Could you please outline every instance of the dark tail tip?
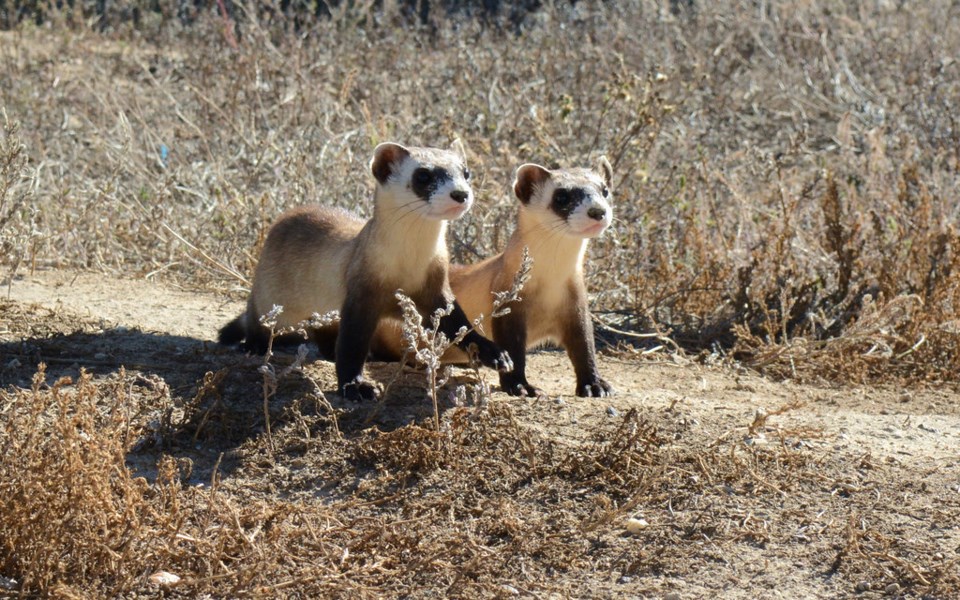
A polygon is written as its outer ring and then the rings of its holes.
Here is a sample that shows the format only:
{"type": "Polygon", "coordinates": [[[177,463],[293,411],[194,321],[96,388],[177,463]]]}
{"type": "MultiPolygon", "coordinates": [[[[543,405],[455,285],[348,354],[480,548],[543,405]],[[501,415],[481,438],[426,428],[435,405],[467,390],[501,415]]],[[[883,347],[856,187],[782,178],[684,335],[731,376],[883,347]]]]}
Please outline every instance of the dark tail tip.
{"type": "Polygon", "coordinates": [[[218,336],[219,343],[223,345],[232,345],[242,342],[246,336],[246,328],[244,322],[244,315],[241,315],[236,318],[220,329],[218,336]]]}

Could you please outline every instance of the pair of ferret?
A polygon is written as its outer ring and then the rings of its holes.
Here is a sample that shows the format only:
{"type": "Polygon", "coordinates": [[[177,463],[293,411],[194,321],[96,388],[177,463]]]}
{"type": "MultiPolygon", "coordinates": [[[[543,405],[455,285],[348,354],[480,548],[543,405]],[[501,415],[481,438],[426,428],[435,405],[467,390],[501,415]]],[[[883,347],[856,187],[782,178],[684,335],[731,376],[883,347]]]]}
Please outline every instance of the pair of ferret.
{"type": "Polygon", "coordinates": [[[473,203],[470,175],[461,152],[383,143],[376,147],[370,167],[377,182],[373,215],[366,223],[346,211],[314,205],[303,206],[286,211],[269,231],[256,271],[247,310],[220,330],[219,341],[224,344],[242,343],[250,351],[265,352],[269,334],[259,319],[275,305],[283,306],[276,326],[291,326],[310,318],[312,314],[340,310],[340,324],[312,329],[309,334],[325,358],[335,360],[338,392],[348,399],[373,399],[378,389],[361,374],[368,355],[399,361],[403,353],[399,325],[400,309],[393,292],[402,288],[424,317],[452,304],[452,311],[440,320],[440,330],[451,340],[462,327],[470,328],[473,319],[483,314],[482,331],[492,332],[493,342],[472,330],[443,359],[448,362],[463,362],[471,350],[483,365],[499,370],[501,389],[511,395],[539,395],[525,377],[525,350],[551,340],[565,347],[575,369],[578,396],[606,396],[614,389],[598,375],[592,327],[582,269],[588,240],[601,234],[611,223],[609,162],[601,158],[599,172],[586,169],[549,169],[529,163],[518,168],[513,189],[521,204],[516,228],[503,253],[473,265],[450,264],[445,238],[447,222],[465,215],[473,203]],[[522,302],[510,304],[510,314],[490,319],[495,292],[510,290],[525,246],[533,260],[530,276],[522,291],[522,302]]]}

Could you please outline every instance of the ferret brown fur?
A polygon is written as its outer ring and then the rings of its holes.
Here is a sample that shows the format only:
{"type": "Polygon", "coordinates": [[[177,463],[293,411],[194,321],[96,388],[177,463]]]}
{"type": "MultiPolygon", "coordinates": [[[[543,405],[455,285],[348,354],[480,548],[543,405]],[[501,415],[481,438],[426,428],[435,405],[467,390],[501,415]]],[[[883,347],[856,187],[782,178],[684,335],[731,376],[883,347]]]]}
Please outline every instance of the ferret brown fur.
{"type": "MultiPolygon", "coordinates": [[[[531,163],[518,168],[513,188],[520,203],[516,228],[502,253],[472,265],[450,265],[450,279],[453,290],[469,319],[484,315],[482,330],[491,333],[494,341],[511,355],[514,371],[499,374],[502,389],[512,395],[537,395],[542,393],[527,381],[525,374],[526,350],[551,341],[565,348],[575,370],[577,396],[609,396],[615,390],[598,374],[593,329],[583,274],[583,262],[589,239],[599,236],[612,222],[609,186],[612,172],[609,163],[603,158],[597,171],[585,169],[548,169],[531,163]],[[533,260],[531,276],[521,293],[522,302],[510,304],[510,314],[490,319],[495,292],[509,290],[521,264],[522,251],[526,246],[533,260]]],[[[400,359],[401,341],[398,329],[385,324],[378,332],[374,344],[374,354],[381,358],[400,359]]],[[[463,362],[464,355],[454,349],[443,357],[445,362],[463,362]]]]}
{"type": "MultiPolygon", "coordinates": [[[[381,320],[401,316],[394,294],[399,288],[412,298],[424,317],[452,303],[454,311],[441,321],[441,330],[451,339],[462,326],[470,327],[465,315],[455,300],[448,281],[449,261],[445,237],[447,220],[459,218],[468,211],[474,199],[463,157],[454,152],[428,148],[410,148],[388,142],[377,147],[370,167],[377,181],[373,217],[365,222],[345,211],[314,205],[295,208],[283,214],[269,232],[257,268],[246,312],[220,330],[220,343],[228,344],[242,341],[246,348],[263,353],[270,334],[258,320],[276,304],[283,307],[276,326],[291,326],[311,318],[312,314],[340,310],[340,324],[310,331],[323,357],[335,359],[339,393],[352,399],[376,397],[376,387],[361,375],[373,335],[381,320]]],[[[474,331],[461,342],[463,349],[475,344],[480,362],[501,371],[512,367],[508,354],[474,331]]]]}

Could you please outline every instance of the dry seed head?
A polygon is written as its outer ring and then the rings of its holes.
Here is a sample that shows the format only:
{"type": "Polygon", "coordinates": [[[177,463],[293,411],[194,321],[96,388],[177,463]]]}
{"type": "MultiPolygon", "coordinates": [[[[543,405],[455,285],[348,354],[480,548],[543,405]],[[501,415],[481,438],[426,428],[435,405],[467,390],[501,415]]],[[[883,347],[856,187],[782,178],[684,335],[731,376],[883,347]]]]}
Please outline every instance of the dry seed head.
{"type": "Polygon", "coordinates": [[[520,267],[514,277],[510,290],[494,293],[495,297],[491,316],[495,318],[510,313],[510,309],[507,305],[513,302],[519,302],[523,300],[520,294],[525,284],[529,281],[533,264],[533,258],[530,256],[528,247],[525,246],[522,251],[520,267]]]}
{"type": "Polygon", "coordinates": [[[259,317],[260,324],[268,328],[272,329],[276,326],[279,316],[283,311],[283,305],[273,305],[270,311],[259,317]]]}

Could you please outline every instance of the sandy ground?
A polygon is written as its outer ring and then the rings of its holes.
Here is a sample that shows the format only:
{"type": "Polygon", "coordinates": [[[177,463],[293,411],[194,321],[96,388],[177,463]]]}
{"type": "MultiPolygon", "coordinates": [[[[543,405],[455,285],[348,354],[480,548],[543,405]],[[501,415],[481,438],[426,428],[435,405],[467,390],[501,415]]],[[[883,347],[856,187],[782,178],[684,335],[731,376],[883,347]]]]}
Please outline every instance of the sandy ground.
{"type": "MultiPolygon", "coordinates": [[[[699,414],[724,414],[749,422],[757,409],[772,410],[791,401],[804,402],[804,407],[790,412],[783,425],[793,421],[820,428],[843,448],[860,445],[877,455],[913,461],[932,461],[957,458],[960,447],[960,395],[952,391],[849,387],[821,388],[771,382],[745,372],[708,368],[685,361],[642,362],[615,358],[602,358],[601,371],[621,393],[607,404],[623,407],[637,405],[648,408],[678,403],[699,414]]],[[[243,310],[243,303],[178,290],[149,281],[105,278],[98,274],[49,271],[19,278],[12,283],[8,297],[18,303],[33,304],[147,332],[156,332],[212,343],[219,328],[243,310]]],[[[543,351],[532,359],[529,378],[551,395],[569,399],[573,388],[572,374],[562,353],[543,351]]],[[[597,399],[584,404],[604,403],[597,399]]]]}
{"type": "MultiPolygon", "coordinates": [[[[677,430],[677,439],[732,440],[747,447],[790,443],[812,465],[813,479],[822,465],[822,485],[806,499],[768,503],[766,512],[746,512],[741,516],[773,531],[787,521],[794,534],[771,537],[765,544],[739,543],[710,562],[696,562],[661,570],[632,569],[628,574],[580,574],[571,594],[604,597],[658,597],[695,598],[716,595],[739,598],[948,597],[944,589],[923,587],[944,566],[957,568],[960,540],[960,395],[946,389],[899,389],[891,387],[812,387],[774,381],[729,367],[710,367],[667,355],[652,358],[602,357],[599,370],[619,391],[613,399],[574,399],[572,371],[563,353],[545,351],[532,356],[527,377],[550,395],[536,400],[509,399],[495,390],[493,400],[510,403],[523,425],[558,443],[583,444],[594,427],[634,408],[677,430]],[[858,515],[891,541],[878,569],[861,568],[843,577],[830,576],[830,567],[852,515],[858,515]],[[802,506],[811,516],[791,521],[802,506]],[[843,502],[848,496],[857,498],[856,508],[843,502]],[[763,413],[772,415],[751,430],[763,413]]],[[[26,363],[39,358],[66,372],[81,366],[108,371],[117,366],[160,372],[173,389],[189,390],[207,364],[226,360],[255,367],[257,361],[211,343],[219,327],[242,310],[242,303],[178,290],[149,281],[106,278],[102,275],[51,271],[19,277],[1,294],[7,314],[0,317],[0,348],[3,385],[25,385],[33,366],[26,363]],[[70,343],[69,324],[77,321],[77,331],[102,330],[70,343]],[[183,357],[190,368],[170,368],[171,356],[183,357]],[[62,323],[45,330],[44,323],[62,323]]],[[[669,506],[645,506],[642,514],[651,527],[668,527],[674,516],[669,506]]],[[[396,406],[390,419],[420,418],[430,412],[427,401],[396,406]]],[[[317,361],[308,368],[332,399],[333,365],[317,361]]],[[[395,370],[394,365],[371,365],[372,374],[382,380],[395,370]]],[[[772,478],[768,485],[782,489],[785,483],[772,478]]],[[[486,372],[485,379],[493,386],[496,377],[486,372]]]]}

